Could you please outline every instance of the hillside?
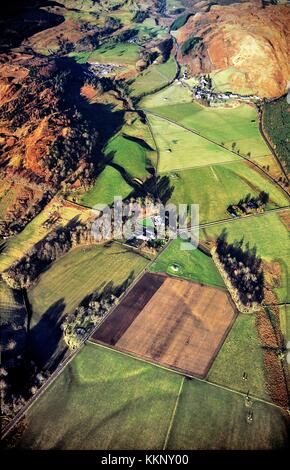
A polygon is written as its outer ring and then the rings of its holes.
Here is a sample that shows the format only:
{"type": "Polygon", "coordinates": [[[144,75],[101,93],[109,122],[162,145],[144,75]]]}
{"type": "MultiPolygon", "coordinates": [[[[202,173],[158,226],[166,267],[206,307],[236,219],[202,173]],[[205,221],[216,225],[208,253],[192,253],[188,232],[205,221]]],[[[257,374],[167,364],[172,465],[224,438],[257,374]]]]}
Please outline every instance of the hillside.
{"type": "Polygon", "coordinates": [[[285,92],[290,70],[287,52],[287,44],[290,38],[289,26],[290,20],[290,11],[286,5],[270,5],[264,8],[257,1],[249,3],[227,5],[229,6],[213,5],[208,12],[200,12],[190,17],[185,25],[179,30],[178,43],[182,46],[178,56],[182,63],[187,64],[193,74],[214,72],[219,75],[219,82],[226,82],[230,90],[244,94],[248,93],[265,97],[277,97],[285,92]],[[182,48],[189,49],[186,54],[182,54],[182,48]],[[190,40],[192,47],[185,47],[190,40]]]}
{"type": "MultiPolygon", "coordinates": [[[[83,86],[89,79],[80,66],[70,59],[53,59],[25,54],[10,53],[0,56],[0,96],[0,141],[1,149],[0,172],[3,183],[0,192],[0,213],[5,222],[1,224],[2,233],[8,235],[19,230],[40,211],[44,204],[60,189],[64,190],[74,184],[81,184],[85,187],[90,181],[92,173],[97,170],[100,157],[100,149],[104,139],[103,132],[104,122],[100,122],[98,115],[101,110],[105,118],[107,106],[111,111],[111,105],[94,104],[90,105],[83,95],[83,86]]],[[[98,85],[96,78],[93,85],[98,85]]]]}

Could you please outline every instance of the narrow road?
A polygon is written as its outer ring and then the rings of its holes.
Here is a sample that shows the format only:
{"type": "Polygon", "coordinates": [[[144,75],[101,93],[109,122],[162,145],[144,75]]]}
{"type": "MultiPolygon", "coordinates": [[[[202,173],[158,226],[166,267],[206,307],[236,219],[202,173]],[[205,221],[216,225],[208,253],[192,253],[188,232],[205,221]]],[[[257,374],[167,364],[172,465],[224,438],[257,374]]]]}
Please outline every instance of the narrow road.
{"type": "MultiPolygon", "coordinates": [[[[266,215],[270,213],[273,213],[282,212],[289,209],[290,205],[285,206],[271,209],[269,209],[261,213],[252,214],[245,216],[239,216],[234,218],[232,217],[216,220],[217,221],[208,222],[200,224],[193,225],[190,227],[195,228],[205,228],[230,222],[234,222],[238,220],[246,220],[250,218],[257,217],[261,217],[266,215]]],[[[189,229],[186,228],[182,229],[182,228],[178,231],[181,233],[185,232],[189,229]]]]}
{"type": "MultiPolygon", "coordinates": [[[[20,411],[8,422],[6,426],[2,424],[1,433],[1,437],[2,439],[10,433],[17,424],[24,416],[33,404],[47,389],[57,378],[61,374],[65,368],[76,356],[78,354],[89,339],[107,318],[111,314],[112,314],[119,304],[123,297],[129,293],[130,291],[140,279],[144,273],[157,258],[153,258],[139,274],[122,294],[119,298],[118,303],[112,307],[102,319],[95,327],[94,329],[87,333],[84,337],[81,344],[78,348],[74,350],[62,361],[54,372],[50,376],[42,386],[42,387],[38,389],[36,393],[32,396],[30,398],[20,411]]],[[[158,254],[159,257],[163,251],[168,247],[167,243],[160,251],[158,254]]]]}

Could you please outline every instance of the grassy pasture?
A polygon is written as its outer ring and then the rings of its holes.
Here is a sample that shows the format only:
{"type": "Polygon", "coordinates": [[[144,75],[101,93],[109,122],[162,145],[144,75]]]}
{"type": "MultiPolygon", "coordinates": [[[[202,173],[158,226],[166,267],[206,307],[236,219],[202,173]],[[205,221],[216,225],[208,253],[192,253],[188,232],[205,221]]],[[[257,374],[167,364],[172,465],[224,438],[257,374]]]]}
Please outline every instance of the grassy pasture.
{"type": "Polygon", "coordinates": [[[0,258],[0,272],[2,272],[10,266],[15,261],[23,256],[34,245],[48,234],[52,230],[58,226],[64,226],[71,220],[75,218],[82,220],[89,216],[88,214],[80,212],[77,208],[71,207],[63,207],[52,200],[20,233],[9,239],[5,243],[5,248],[0,258]],[[56,210],[59,212],[61,217],[55,226],[48,228],[43,227],[43,223],[49,218],[49,212],[56,210]]]}
{"type": "Polygon", "coordinates": [[[290,295],[289,276],[290,255],[289,244],[289,235],[287,229],[282,220],[281,214],[273,213],[257,217],[248,218],[233,221],[218,225],[201,229],[200,237],[205,240],[215,240],[224,228],[228,231],[228,241],[239,240],[244,237],[244,243],[249,242],[250,246],[256,246],[258,255],[264,260],[268,262],[278,262],[281,270],[280,286],[273,288],[280,302],[289,302],[290,295]]]}
{"type": "Polygon", "coordinates": [[[230,150],[235,142],[235,149],[246,155],[249,151],[252,158],[269,155],[270,152],[259,131],[258,119],[256,110],[254,107],[244,104],[230,108],[207,108],[193,101],[189,90],[181,85],[175,84],[165,90],[143,99],[141,103],[142,108],[154,111],[161,116],[166,117],[186,126],[219,143],[223,143],[230,150]]]}
{"type": "Polygon", "coordinates": [[[150,267],[151,272],[163,272],[190,280],[200,282],[200,283],[216,287],[224,287],[223,281],[215,267],[212,259],[199,250],[195,250],[189,251],[181,249],[182,240],[177,239],[172,241],[166,250],[162,252],[155,262],[150,267]],[[178,271],[174,270],[173,265],[178,266],[178,271]]]}
{"type": "Polygon", "coordinates": [[[114,155],[112,163],[116,164],[126,171],[128,175],[133,178],[137,178],[143,181],[149,176],[147,169],[150,164],[149,153],[146,147],[145,141],[143,146],[142,144],[130,139],[131,135],[128,139],[125,135],[118,134],[117,136],[112,139],[109,143],[106,148],[106,155],[114,155]]]}
{"type": "Polygon", "coordinates": [[[176,80],[170,86],[152,95],[149,95],[143,98],[140,102],[140,107],[145,109],[154,110],[159,114],[159,108],[161,108],[161,112],[163,107],[169,107],[183,104],[188,103],[192,103],[192,95],[187,87],[180,85],[176,80]]]}
{"type": "Polygon", "coordinates": [[[33,315],[32,322],[35,323],[49,308],[62,299],[65,305],[64,312],[70,312],[74,310],[86,296],[94,292],[101,293],[106,286],[110,285],[116,287],[140,273],[149,261],[118,244],[112,244],[108,246],[104,245],[99,245],[83,248],[79,247],[72,250],[54,263],[48,270],[41,275],[37,284],[29,290],[29,298],[33,308],[33,315]]]}
{"type": "Polygon", "coordinates": [[[280,409],[255,400],[252,407],[254,420],[250,423],[247,422],[248,409],[245,405],[245,397],[202,382],[185,380],[168,442],[167,448],[180,450],[197,449],[217,449],[221,450],[230,449],[250,450],[255,449],[275,449],[287,447],[289,443],[289,417],[283,414],[280,409]]]}
{"type": "Polygon", "coordinates": [[[92,188],[86,193],[77,199],[79,203],[89,207],[93,207],[97,204],[111,204],[114,200],[114,196],[121,196],[124,198],[129,195],[133,188],[125,181],[120,172],[111,166],[107,165],[97,178],[92,188]]]}
{"type": "Polygon", "coordinates": [[[136,115],[132,114],[133,118],[132,120],[126,122],[122,128],[122,132],[127,136],[131,136],[135,139],[141,139],[143,148],[145,145],[147,152],[147,156],[156,168],[157,162],[157,156],[155,148],[155,144],[148,126],[146,122],[145,125],[136,115]]]}
{"type": "Polygon", "coordinates": [[[173,79],[176,73],[176,65],[173,59],[171,57],[166,63],[158,64],[153,64],[140,74],[139,75],[134,82],[131,87],[131,96],[136,98],[144,94],[150,93],[166,84],[173,79]]]}
{"type": "Polygon", "coordinates": [[[230,91],[235,92],[240,94],[249,95],[253,94],[253,90],[246,86],[245,74],[243,72],[239,71],[234,67],[228,67],[227,69],[223,70],[216,71],[211,73],[211,77],[213,82],[213,85],[216,91],[225,92],[230,91]]]}
{"type": "Polygon", "coordinates": [[[59,362],[58,358],[62,355],[66,348],[62,338],[62,333],[60,326],[63,316],[72,311],[88,296],[93,293],[103,294],[104,290],[109,291],[130,283],[146,266],[148,260],[117,244],[113,244],[109,246],[100,245],[83,248],[75,248],[58,260],[46,271],[40,277],[37,284],[29,290],[28,294],[33,313],[31,323],[31,343],[37,359],[43,367],[52,367],[55,362],[59,362]]]}
{"type": "Polygon", "coordinates": [[[119,64],[134,65],[138,61],[140,48],[138,45],[129,43],[122,43],[112,44],[108,43],[101,46],[91,53],[88,57],[87,61],[93,63],[91,62],[105,63],[103,64],[110,63],[119,64]]]}
{"type": "Polygon", "coordinates": [[[282,207],[288,205],[288,201],[279,188],[268,180],[261,174],[245,162],[233,162],[228,164],[207,166],[179,172],[173,172],[169,175],[170,179],[170,185],[174,188],[170,201],[176,205],[181,203],[194,204],[199,204],[199,214],[201,223],[217,220],[228,217],[227,208],[229,204],[237,203],[243,197],[247,194],[258,195],[263,190],[269,193],[270,198],[268,208],[282,207]]]}
{"type": "Polygon", "coordinates": [[[147,116],[152,127],[153,133],[155,137],[160,154],[160,158],[158,166],[158,172],[163,173],[175,170],[183,170],[187,168],[192,168],[217,163],[224,163],[241,159],[240,157],[210,142],[205,139],[186,130],[181,127],[152,115],[147,116]]]}
{"type": "Polygon", "coordinates": [[[28,412],[26,417],[27,425],[17,444],[18,449],[100,449],[105,450],[128,449],[162,449],[165,443],[167,449],[269,449],[286,447],[288,438],[286,417],[279,409],[257,401],[253,403],[253,421],[248,424],[244,397],[239,395],[196,380],[182,382],[182,377],[176,374],[129,357],[114,351],[89,343],[83,349],[64,371],[37,401],[28,412]],[[171,421],[176,403],[174,419],[171,421]]]}
{"type": "Polygon", "coordinates": [[[30,410],[27,416],[28,425],[19,443],[19,447],[29,449],[143,449],[158,449],[162,448],[182,378],[176,374],[89,343],[67,367],[64,371],[30,410]]]}
{"type": "Polygon", "coordinates": [[[266,389],[265,370],[263,359],[263,352],[259,338],[255,326],[255,316],[239,314],[228,336],[210,370],[208,376],[209,381],[226,386],[232,389],[245,393],[249,390],[252,395],[269,400],[269,397],[266,389]],[[241,380],[245,371],[248,376],[247,381],[241,380]]]}

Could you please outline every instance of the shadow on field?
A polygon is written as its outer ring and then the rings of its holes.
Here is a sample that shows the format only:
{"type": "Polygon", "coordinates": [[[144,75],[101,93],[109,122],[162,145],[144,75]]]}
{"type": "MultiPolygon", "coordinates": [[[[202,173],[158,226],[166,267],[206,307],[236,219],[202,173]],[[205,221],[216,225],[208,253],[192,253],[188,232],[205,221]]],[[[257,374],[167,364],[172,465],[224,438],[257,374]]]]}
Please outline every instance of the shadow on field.
{"type": "Polygon", "coordinates": [[[127,289],[132,282],[134,278],[134,271],[131,271],[128,277],[120,284],[115,287],[113,281],[109,281],[107,284],[103,284],[99,290],[85,296],[79,305],[82,306],[88,306],[89,302],[94,301],[109,300],[113,296],[119,298],[127,289]]]}
{"type": "Polygon", "coordinates": [[[32,358],[39,367],[43,369],[48,369],[51,371],[55,369],[64,356],[67,349],[62,339],[62,331],[60,327],[62,322],[62,315],[66,306],[63,297],[50,306],[47,310],[41,317],[39,321],[31,330],[29,340],[30,351],[32,358]]]}
{"type": "MultiPolygon", "coordinates": [[[[45,370],[54,371],[63,359],[68,349],[63,339],[63,334],[61,326],[66,305],[63,297],[50,306],[43,314],[36,325],[30,330],[29,337],[29,350],[31,359],[35,362],[40,369],[45,370]]],[[[118,298],[128,287],[132,282],[134,278],[134,271],[131,271],[128,277],[120,284],[115,286],[113,282],[103,283],[101,290],[93,292],[83,298],[79,305],[87,307],[90,301],[101,301],[107,304],[108,309],[112,304],[112,298],[118,298]]]]}

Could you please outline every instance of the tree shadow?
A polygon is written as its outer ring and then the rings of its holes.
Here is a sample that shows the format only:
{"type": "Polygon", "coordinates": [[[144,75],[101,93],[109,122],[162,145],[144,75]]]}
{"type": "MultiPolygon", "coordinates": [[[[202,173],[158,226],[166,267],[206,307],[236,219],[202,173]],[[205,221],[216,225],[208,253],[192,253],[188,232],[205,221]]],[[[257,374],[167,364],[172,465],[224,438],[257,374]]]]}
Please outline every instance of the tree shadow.
{"type": "Polygon", "coordinates": [[[62,340],[62,332],[61,328],[62,318],[66,305],[63,297],[50,306],[42,315],[37,324],[30,330],[29,337],[29,351],[31,358],[41,369],[52,370],[59,362],[59,361],[64,355],[67,348],[62,340]]]}

